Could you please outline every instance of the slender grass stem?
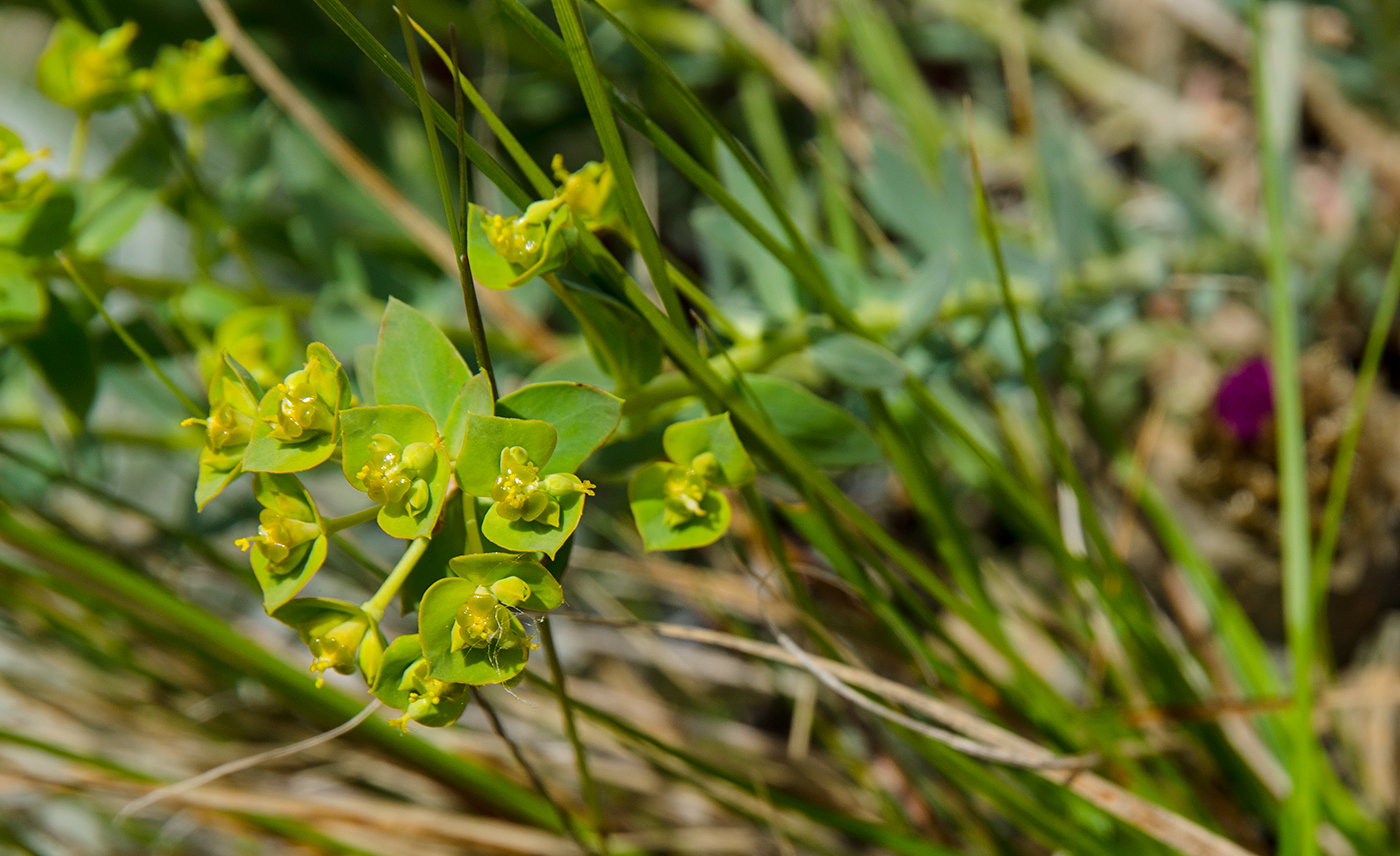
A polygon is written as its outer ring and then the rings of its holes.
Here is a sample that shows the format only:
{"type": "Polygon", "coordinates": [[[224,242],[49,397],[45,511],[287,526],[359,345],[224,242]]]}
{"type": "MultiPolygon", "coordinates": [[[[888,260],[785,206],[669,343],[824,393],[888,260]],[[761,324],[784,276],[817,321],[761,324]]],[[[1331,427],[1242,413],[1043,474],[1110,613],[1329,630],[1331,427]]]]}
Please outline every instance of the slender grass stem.
{"type": "Polygon", "coordinates": [[[1376,309],[1347,411],[1344,430],[1335,455],[1328,492],[1312,558],[1312,597],[1319,634],[1325,632],[1324,616],[1328,589],[1328,579],[1338,540],[1356,453],[1370,396],[1400,298],[1400,241],[1398,241],[1376,309]]]}
{"type": "Polygon", "coordinates": [[[1310,561],[1310,523],[1295,307],[1286,222],[1286,179],[1282,155],[1271,130],[1274,106],[1264,62],[1262,4],[1256,0],[1251,7],[1253,46],[1251,70],[1262,187],[1269,235],[1267,259],[1272,343],[1272,372],[1277,440],[1281,556],[1285,627],[1293,666],[1294,700],[1290,720],[1291,756],[1288,764],[1293,783],[1282,831],[1282,852],[1288,856],[1310,856],[1317,851],[1316,833],[1318,809],[1317,747],[1312,724],[1313,695],[1311,677],[1314,655],[1316,610],[1312,601],[1313,585],[1310,561]]]}
{"type": "Polygon", "coordinates": [[[578,827],[576,818],[554,799],[536,769],[524,756],[518,744],[506,732],[498,714],[477,686],[471,686],[470,691],[473,698],[486,715],[493,731],[501,741],[505,744],[515,760],[531,781],[537,793],[551,806],[559,821],[582,851],[586,853],[595,854],[599,852],[597,848],[588,845],[578,827]]]}
{"type": "Polygon", "coordinates": [[[644,263],[671,322],[679,332],[687,332],[688,328],[683,306],[670,279],[660,243],[635,181],[625,147],[584,26],[578,0],[554,0],[554,8],[570,59],[608,164],[613,171],[627,223],[637,239],[644,263]]]}
{"type": "MultiPolygon", "coordinates": [[[[456,260],[474,351],[479,369],[486,374],[493,402],[499,392],[478,298],[465,250],[459,247],[456,260]]],[[[459,54],[455,26],[450,26],[449,31],[451,46],[450,66],[453,71],[454,104],[456,123],[456,140],[458,153],[459,203],[460,219],[457,230],[464,243],[469,209],[468,180],[469,171],[465,143],[465,112],[461,82],[464,78],[460,71],[459,54]]],[[[428,40],[436,48],[436,44],[428,40]]]]}
{"type": "Polygon", "coordinates": [[[413,569],[430,542],[430,537],[424,536],[413,540],[390,573],[373,596],[362,605],[362,609],[374,620],[378,621],[413,569]]]}
{"type": "Polygon", "coordinates": [[[86,113],[78,113],[76,120],[71,145],[69,169],[72,176],[76,178],[80,177],[85,157],[86,149],[90,134],[90,116],[86,113]]]}
{"type": "Polygon", "coordinates": [[[73,282],[126,346],[171,392],[185,409],[196,419],[204,419],[207,413],[175,384],[173,380],[160,368],[149,353],[130,334],[126,329],[109,314],[100,299],[66,254],[58,252],[56,256],[73,282]]]}
{"type": "Polygon", "coordinates": [[[381,507],[376,505],[351,514],[322,520],[322,528],[329,536],[341,531],[375,519],[381,507]]]}
{"type": "Polygon", "coordinates": [[[565,674],[562,667],[553,638],[551,626],[547,616],[541,616],[537,623],[554,685],[554,690],[559,702],[567,736],[573,749],[581,790],[591,813],[591,819],[600,839],[602,852],[607,853],[605,815],[603,811],[599,791],[591,772],[586,749],[578,733],[573,703],[567,691],[565,674]]]}

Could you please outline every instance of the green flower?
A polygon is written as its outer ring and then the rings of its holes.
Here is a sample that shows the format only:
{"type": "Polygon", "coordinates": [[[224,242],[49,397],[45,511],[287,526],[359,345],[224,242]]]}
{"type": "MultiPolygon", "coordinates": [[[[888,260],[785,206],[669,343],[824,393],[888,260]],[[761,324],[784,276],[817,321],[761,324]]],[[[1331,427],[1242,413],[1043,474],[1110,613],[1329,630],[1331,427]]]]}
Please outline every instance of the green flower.
{"type": "Polygon", "coordinates": [[[218,35],[203,41],[188,40],[181,49],[171,45],[162,46],[151,69],[150,86],[151,96],[157,107],[165,112],[183,115],[196,124],[201,124],[213,116],[229,109],[252,88],[246,77],[221,73],[230,50],[218,35]]]}
{"type": "Polygon", "coordinates": [[[22,210],[43,201],[53,186],[47,173],[37,172],[22,180],[18,175],[37,160],[48,156],[48,150],[30,151],[25,149],[20,138],[8,128],[0,124],[0,211],[22,210]]]}
{"type": "Polygon", "coordinates": [[[307,349],[307,360],[304,367],[287,375],[283,381],[267,391],[259,402],[257,419],[243,461],[243,469],[258,472],[296,472],[312,468],[331,457],[339,439],[338,413],[350,404],[349,382],[340,363],[322,343],[312,343],[307,349]]]}
{"type": "Polygon", "coordinates": [[[456,722],[467,705],[468,685],[433,676],[417,634],[408,634],[396,638],[383,653],[378,673],[370,682],[372,694],[386,705],[404,711],[402,716],[388,721],[406,732],[409,721],[432,727],[442,727],[456,722]]]}
{"type": "Polygon", "coordinates": [[[749,483],[755,476],[753,463],[739,441],[726,414],[672,424],[663,435],[663,446],[671,461],[652,463],[639,470],[629,483],[629,500],[638,529],[647,550],[675,550],[688,549],[713,543],[727,531],[731,513],[729,502],[719,489],[737,487],[749,483]]]}
{"type": "MultiPolygon", "coordinates": [[[[567,472],[552,472],[546,469],[560,441],[556,430],[550,423],[533,419],[520,419],[468,414],[466,439],[457,463],[458,485],[465,494],[491,499],[493,503],[482,519],[482,534],[497,545],[518,552],[542,551],[553,557],[576,528],[581,516],[585,497],[593,495],[595,485],[567,472]]],[[[567,463],[572,469],[582,457],[575,455],[567,463]]]]}
{"type": "Polygon", "coordinates": [[[434,678],[429,675],[429,663],[421,656],[405,670],[398,686],[399,691],[407,694],[408,703],[404,710],[403,716],[388,720],[388,724],[398,727],[406,733],[409,721],[429,722],[442,717],[444,708],[459,700],[464,701],[468,688],[465,684],[452,683],[434,678]]]}
{"type": "Polygon", "coordinates": [[[563,234],[571,221],[569,208],[561,196],[533,202],[522,214],[515,216],[492,215],[475,205],[469,207],[467,229],[467,258],[474,275],[483,286],[498,290],[510,289],[563,267],[568,257],[568,241],[563,234]]]}
{"type": "Polygon", "coordinates": [[[367,494],[368,498],[381,506],[377,518],[382,529],[391,536],[408,539],[432,534],[446,497],[450,473],[444,443],[431,416],[425,410],[409,405],[382,405],[346,409],[341,414],[340,421],[343,438],[342,470],[351,485],[367,494]]]}
{"type": "Polygon", "coordinates": [[[334,431],[339,389],[335,375],[335,367],[327,366],[319,356],[308,353],[308,361],[304,368],[290,374],[275,389],[277,404],[268,437],[285,442],[302,442],[334,431]]]}
{"type": "Polygon", "coordinates": [[[352,674],[357,666],[357,655],[370,629],[368,618],[364,616],[353,616],[309,637],[307,644],[314,658],[309,668],[320,677],[328,668],[342,674],[352,674]]]}
{"type": "Polygon", "coordinates": [[[564,168],[562,155],[556,154],[551,164],[555,177],[561,184],[556,196],[564,201],[573,214],[578,224],[592,231],[607,228],[616,230],[622,225],[620,199],[614,192],[615,182],[611,167],[605,163],[589,162],[572,174],[564,168]]]}
{"type": "Polygon", "coordinates": [[[547,526],[558,527],[561,522],[560,499],[573,494],[594,495],[595,485],[572,474],[555,474],[540,480],[538,467],[529,460],[529,452],[522,447],[516,446],[501,450],[500,474],[491,493],[497,515],[507,521],[537,522],[547,526]]]}
{"type": "Polygon", "coordinates": [[[367,683],[372,685],[381,675],[385,652],[384,641],[374,620],[361,608],[345,601],[322,598],[296,598],[269,612],[274,618],[296,629],[313,656],[309,669],[318,676],[317,686],[323,685],[323,674],[328,670],[350,675],[359,666],[364,672],[367,683]]]}
{"type": "Polygon", "coordinates": [[[498,651],[529,645],[529,636],[511,610],[489,589],[484,586],[479,586],[458,609],[455,622],[453,626],[451,651],[457,651],[467,648],[491,648],[498,651]]]}
{"type": "Polygon", "coordinates": [[[135,23],[129,21],[98,36],[76,21],[64,18],[57,23],[36,68],[36,85],[46,96],[83,116],[117,107],[134,99],[146,82],[146,73],[133,71],[127,52],[138,31],[135,23]]]}
{"type": "Polygon", "coordinates": [[[226,354],[221,354],[209,388],[210,413],[208,419],[186,419],[181,426],[202,425],[206,428],[205,444],[199,455],[199,475],[195,495],[197,506],[200,510],[241,473],[244,453],[252,435],[260,393],[255,382],[226,354]]]}
{"type": "Polygon", "coordinates": [[[429,480],[436,468],[436,458],[432,445],[424,442],[415,442],[405,446],[386,434],[374,434],[370,443],[370,460],[361,469],[358,474],[370,499],[378,504],[399,507],[408,514],[417,514],[427,509],[431,500],[429,480]]]}
{"type": "Polygon", "coordinates": [[[313,501],[295,476],[290,474],[257,473],[254,479],[254,496],[262,506],[257,535],[237,540],[237,545],[250,555],[251,566],[264,594],[264,607],[270,612],[281,606],[300,591],[323,564],[328,550],[328,541],[313,501]]]}

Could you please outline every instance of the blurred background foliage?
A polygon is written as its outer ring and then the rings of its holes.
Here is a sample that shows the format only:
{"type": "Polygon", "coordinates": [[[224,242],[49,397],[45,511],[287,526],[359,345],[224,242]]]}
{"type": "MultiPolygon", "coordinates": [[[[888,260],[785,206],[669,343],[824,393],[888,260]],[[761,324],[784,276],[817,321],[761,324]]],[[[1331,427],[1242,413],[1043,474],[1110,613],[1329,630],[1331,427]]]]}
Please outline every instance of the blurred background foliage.
{"type": "MultiPolygon", "coordinates": [[[[622,0],[607,4],[758,159],[839,298],[882,343],[867,349],[831,328],[784,262],[636,132],[624,129],[638,187],[672,260],[714,301],[700,347],[742,368],[778,429],[916,557],[997,618],[1004,649],[849,532],[832,526],[778,473],[758,484],[774,522],[737,511],[731,540],[686,554],[644,555],[622,496],[632,468],[658,456],[665,423],[702,413],[692,388],[632,311],[580,286],[581,311],[536,281],[487,303],[488,333],[502,389],[554,378],[598,383],[627,399],[623,429],[580,473],[601,485],[573,547],[566,611],[554,624],[602,791],[608,852],[1199,853],[1275,852],[1287,817],[1289,747],[1274,421],[1266,403],[1255,431],[1223,418],[1225,381],[1271,351],[1247,4],[1221,0],[622,0]],[[789,661],[664,636],[632,622],[669,622],[758,640],[803,626],[828,650],[1064,753],[1098,752],[1100,779],[1034,773],[968,758],[855,707],[789,661]],[[966,151],[972,129],[1028,343],[1052,387],[1061,429],[1129,577],[1077,561],[1074,499],[1056,475],[977,213],[966,151]],[[1109,780],[1209,832],[1197,848],[1106,809],[1109,780]],[[791,557],[797,595],[774,595],[752,581],[779,568],[763,539],[771,524],[791,557]],[[598,365],[599,346],[625,352],[624,372],[598,365]],[[937,402],[936,413],[906,387],[905,372],[937,402]]],[[[294,634],[265,616],[232,541],[255,528],[257,507],[244,484],[196,515],[191,495],[199,433],[177,427],[184,412],[50,255],[61,244],[99,287],[103,307],[195,398],[219,348],[252,348],[274,382],[311,340],[326,342],[354,373],[390,296],[419,307],[473,358],[460,289],[442,260],[445,223],[419,111],[313,0],[237,0],[232,12],[285,77],[421,214],[409,229],[258,86],[195,135],[145,102],[95,115],[77,170],[69,170],[75,117],[36,91],[33,68],[59,15],[99,29],[134,20],[133,64],[148,68],[161,48],[214,33],[195,1],[61,0],[0,4],[0,115],[73,201],[53,246],[34,225],[0,213],[0,268],[11,304],[0,304],[0,847],[14,853],[568,853],[576,848],[477,704],[456,727],[399,738],[375,719],[350,736],[171,800],[117,826],[108,821],[145,789],[340,723],[364,703],[352,682],[312,690],[294,634]]],[[[1315,524],[1321,516],[1400,217],[1400,10],[1385,0],[1265,4],[1266,68],[1290,194],[1285,235],[1299,310],[1307,488],[1315,524]]],[[[1328,856],[1393,852],[1400,780],[1395,711],[1400,702],[1400,401],[1391,378],[1400,350],[1386,335],[1329,577],[1315,727],[1325,768],[1317,842],[1328,856]]],[[[464,72],[537,164],[580,165],[603,155],[570,64],[534,39],[508,11],[527,8],[555,28],[550,5],[416,0],[409,11],[441,43],[455,25],[464,72]]],[[[779,218],[717,135],[619,32],[588,6],[589,36],[603,72],[763,228],[781,235],[779,218]]],[[[586,814],[569,744],[548,691],[528,683],[512,694],[489,690],[506,728],[566,811],[586,814]]],[[[333,547],[320,592],[350,598],[372,590],[395,557],[392,539],[359,530],[333,547]]],[[[353,0],[346,7],[403,66],[408,63],[391,4],[353,0]]],[[[306,479],[330,514],[353,512],[355,495],[334,472],[306,479]]],[[[449,68],[425,51],[427,91],[451,108],[449,68]]],[[[476,169],[470,197],[493,212],[516,207],[476,169]]],[[[468,115],[467,132],[522,179],[482,117],[468,115]]],[[[642,283],[647,271],[621,236],[605,244],[642,283]]]]}

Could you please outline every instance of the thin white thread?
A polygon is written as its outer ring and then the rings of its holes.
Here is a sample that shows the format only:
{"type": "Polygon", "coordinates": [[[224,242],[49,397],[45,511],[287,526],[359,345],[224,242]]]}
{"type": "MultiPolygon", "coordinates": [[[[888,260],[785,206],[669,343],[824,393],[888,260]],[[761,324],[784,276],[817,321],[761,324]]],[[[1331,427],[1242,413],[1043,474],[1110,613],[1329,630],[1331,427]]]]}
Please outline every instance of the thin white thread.
{"type": "Polygon", "coordinates": [[[158,802],[202,786],[232,773],[276,759],[298,753],[334,739],[352,730],[367,719],[382,704],[375,698],[350,720],[330,730],[298,742],[225,763],[200,774],[157,789],[127,804],[113,817],[113,824],[118,825],[138,812],[158,802]]]}

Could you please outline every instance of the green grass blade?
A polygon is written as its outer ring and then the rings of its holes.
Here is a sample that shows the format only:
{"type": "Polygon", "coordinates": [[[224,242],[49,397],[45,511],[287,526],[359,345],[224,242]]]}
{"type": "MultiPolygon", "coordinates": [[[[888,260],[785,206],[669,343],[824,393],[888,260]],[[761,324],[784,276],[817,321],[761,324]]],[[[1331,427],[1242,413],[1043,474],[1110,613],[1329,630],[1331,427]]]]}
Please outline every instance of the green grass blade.
{"type": "Polygon", "coordinates": [[[1369,333],[1346,415],[1346,422],[1333,463],[1329,488],[1312,560],[1312,598],[1319,630],[1325,629],[1324,618],[1330,570],[1338,540],[1356,453],[1368,402],[1400,298],[1400,242],[1397,242],[1369,333]]]}
{"type": "MultiPolygon", "coordinates": [[[[400,0],[395,10],[399,18],[410,63],[411,76],[414,87],[414,100],[421,110],[431,158],[455,254],[460,259],[464,252],[461,223],[454,205],[453,196],[431,108],[437,104],[428,95],[424,81],[421,58],[406,9],[406,0],[400,0]]],[[[460,130],[460,123],[453,121],[453,131],[460,130]]],[[[467,204],[464,198],[461,202],[464,208],[467,204]]]]}
{"type": "MultiPolygon", "coordinates": [[[[411,100],[416,100],[416,87],[411,76],[388,51],[339,0],[314,0],[317,4],[383,74],[411,100]]],[[[479,143],[469,136],[465,136],[466,153],[471,162],[516,205],[523,209],[531,200],[530,196],[479,143]]],[[[433,124],[455,141],[455,119],[439,104],[432,102],[433,124]]]]}
{"type": "MultiPolygon", "coordinates": [[[[105,593],[109,601],[137,620],[166,633],[175,633],[210,658],[260,681],[308,719],[328,728],[342,723],[360,711],[364,703],[330,687],[317,688],[311,674],[294,667],[234,631],[219,618],[179,599],[166,589],[101,552],[75,543],[59,534],[39,530],[14,517],[8,510],[0,507],[0,539],[18,549],[51,562],[85,586],[105,593]]],[[[419,770],[452,787],[459,788],[508,815],[551,830],[562,831],[550,807],[535,794],[504,779],[491,770],[444,751],[419,738],[408,736],[380,719],[370,718],[355,730],[355,736],[415,766],[419,770]]]]}
{"type": "Polygon", "coordinates": [[[1314,658],[1316,610],[1312,601],[1309,505],[1296,321],[1285,212],[1287,177],[1269,119],[1274,106],[1264,63],[1261,2],[1252,3],[1253,54],[1251,67],[1261,179],[1269,234],[1267,261],[1272,342],[1271,364],[1278,449],[1279,517],[1285,628],[1293,667],[1293,703],[1289,718],[1292,745],[1288,767],[1294,783],[1282,833],[1282,852],[1288,856],[1310,856],[1317,852],[1316,832],[1318,809],[1317,750],[1312,721],[1313,701],[1311,674],[1314,658]]]}
{"type": "Polygon", "coordinates": [[[638,243],[644,263],[671,322],[681,331],[689,331],[684,309],[671,282],[660,242],[644,204],[631,169],[629,159],[584,24],[578,0],[554,0],[554,7],[568,53],[607,162],[613,172],[627,222],[638,243]]]}

